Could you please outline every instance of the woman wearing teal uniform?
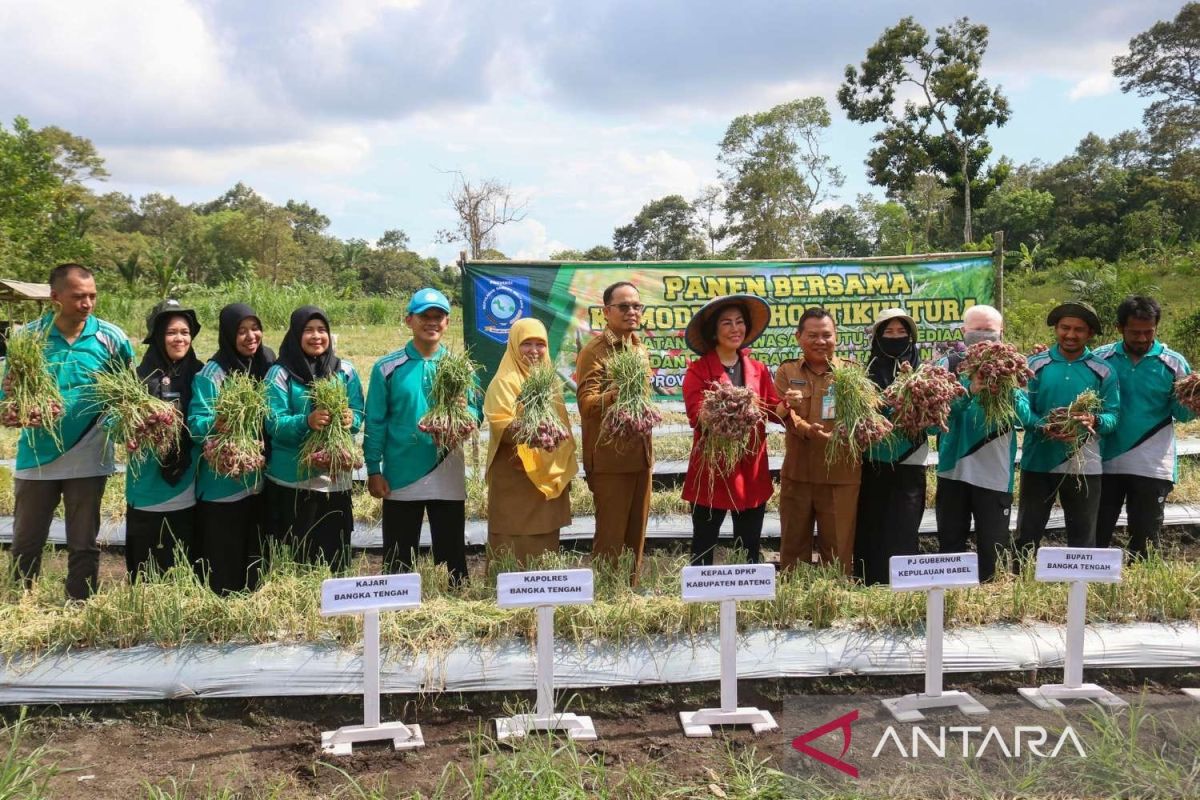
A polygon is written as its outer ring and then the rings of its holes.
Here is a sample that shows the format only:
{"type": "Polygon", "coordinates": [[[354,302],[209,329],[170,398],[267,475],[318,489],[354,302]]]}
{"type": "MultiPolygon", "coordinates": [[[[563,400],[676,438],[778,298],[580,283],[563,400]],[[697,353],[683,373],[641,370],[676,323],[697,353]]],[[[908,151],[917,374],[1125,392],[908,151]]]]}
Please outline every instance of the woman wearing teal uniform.
{"type": "MultiPolygon", "coordinates": [[[[185,424],[176,449],[160,460],[144,455],[129,465],[126,471],[126,498],[127,502],[125,548],[126,565],[131,582],[152,561],[160,572],[172,566],[177,547],[190,561],[194,547],[195,478],[199,453],[185,424]]],[[[151,395],[172,404],[184,414],[188,412],[194,379],[203,366],[193,350],[192,342],[201,327],[193,310],[184,308],[175,300],[165,300],[154,307],[147,319],[147,350],[136,371],[151,395]]]]}
{"type": "MultiPolygon", "coordinates": [[[[234,479],[215,474],[207,462],[201,460],[197,474],[197,549],[211,589],[222,594],[247,589],[251,563],[259,558],[263,515],[261,501],[263,482],[261,469],[234,479]]],[[[225,376],[241,371],[262,380],[274,361],[274,353],[262,344],[262,324],[252,308],[244,304],[231,304],[222,309],[219,320],[219,349],[195,378],[188,420],[192,435],[200,442],[216,429],[215,402],[225,376]]]]}
{"type": "Polygon", "coordinates": [[[294,311],[276,363],[267,374],[267,388],[270,411],[266,424],[272,444],[266,470],[270,491],[272,537],[292,545],[298,559],[311,563],[321,559],[336,573],[348,564],[353,523],[350,474],[332,475],[300,464],[300,451],[309,434],[331,425],[341,425],[356,434],[363,424],[364,400],[361,382],[351,362],[336,357],[327,315],[318,307],[306,306],[294,311]],[[345,384],[349,405],[343,418],[333,419],[328,411],[314,410],[309,392],[315,381],[333,376],[345,384]]]}

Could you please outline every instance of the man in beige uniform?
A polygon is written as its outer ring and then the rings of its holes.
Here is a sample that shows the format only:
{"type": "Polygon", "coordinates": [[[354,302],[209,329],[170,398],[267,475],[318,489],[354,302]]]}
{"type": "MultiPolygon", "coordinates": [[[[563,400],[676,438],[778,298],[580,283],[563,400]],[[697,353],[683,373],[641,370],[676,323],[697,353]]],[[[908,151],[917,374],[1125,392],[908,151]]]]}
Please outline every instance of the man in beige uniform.
{"type": "MultiPolygon", "coordinates": [[[[617,559],[623,548],[632,550],[635,560],[633,578],[635,582],[640,568],[651,496],[651,473],[653,462],[652,437],[648,436],[618,441],[609,441],[601,429],[602,415],[616,397],[616,391],[606,380],[604,361],[616,350],[630,347],[647,354],[636,332],[640,326],[643,307],[635,285],[620,281],[607,288],[603,294],[606,328],[582,348],[577,359],[577,399],[582,423],[583,461],[587,482],[594,496],[596,528],[593,540],[593,558],[617,559]]],[[[650,375],[647,356],[647,382],[650,375]]]]}
{"type": "Polygon", "coordinates": [[[814,520],[817,526],[820,560],[824,565],[837,560],[847,576],[853,568],[854,535],[861,468],[860,462],[848,463],[840,460],[831,465],[826,464],[826,447],[833,426],[832,371],[842,363],[833,355],[836,342],[836,329],[832,317],[824,308],[808,308],[801,317],[796,336],[803,358],[783,362],[776,373],[775,384],[782,401],[778,409],[787,429],[785,459],[781,475],[780,515],[781,519],[781,567],[787,569],[798,563],[811,563],[814,520]]]}

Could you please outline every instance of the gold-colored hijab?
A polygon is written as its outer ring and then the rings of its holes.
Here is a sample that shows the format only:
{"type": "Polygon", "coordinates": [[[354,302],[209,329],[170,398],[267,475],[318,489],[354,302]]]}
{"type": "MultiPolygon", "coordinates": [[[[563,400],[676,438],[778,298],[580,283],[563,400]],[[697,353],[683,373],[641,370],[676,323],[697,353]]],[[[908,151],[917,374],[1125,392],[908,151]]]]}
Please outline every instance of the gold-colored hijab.
{"type": "MultiPolygon", "coordinates": [[[[531,368],[519,351],[520,344],[533,337],[549,342],[545,327],[540,321],[532,318],[523,318],[515,323],[509,331],[507,347],[496,374],[487,389],[483,410],[489,425],[489,436],[487,466],[489,470],[499,448],[504,431],[514,421],[517,410],[517,398],[531,368]]],[[[567,488],[571,479],[577,473],[576,447],[573,437],[561,443],[552,453],[518,444],[516,449],[527,476],[548,500],[556,498],[567,488]]],[[[556,410],[561,421],[570,431],[570,421],[561,392],[556,399],[556,410]]],[[[549,361],[548,353],[544,358],[549,361]]]]}

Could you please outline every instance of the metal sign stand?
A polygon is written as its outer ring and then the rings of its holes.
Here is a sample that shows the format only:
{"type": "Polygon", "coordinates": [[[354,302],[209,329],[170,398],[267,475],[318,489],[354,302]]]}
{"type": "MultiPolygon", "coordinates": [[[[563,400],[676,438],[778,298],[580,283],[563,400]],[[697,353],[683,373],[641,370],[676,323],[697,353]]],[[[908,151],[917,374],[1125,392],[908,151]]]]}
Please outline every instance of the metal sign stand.
{"type": "Polygon", "coordinates": [[[750,725],[756,734],[779,729],[778,725],[770,712],[753,707],[739,707],[737,701],[736,648],[736,600],[727,599],[720,601],[719,624],[720,656],[720,708],[707,708],[692,712],[680,712],[679,716],[685,735],[689,737],[709,737],[713,735],[711,726],[750,725]]]}
{"type": "Polygon", "coordinates": [[[425,744],[419,724],[408,726],[401,722],[380,723],[379,610],[367,610],[363,612],[364,626],[363,648],[364,692],[363,696],[364,714],[364,723],[360,725],[346,726],[322,733],[322,750],[333,755],[351,755],[354,743],[391,739],[395,750],[407,750],[423,747],[425,744]]]}
{"type": "Polygon", "coordinates": [[[536,713],[496,719],[497,739],[501,741],[516,737],[522,737],[531,731],[565,731],[569,738],[579,741],[592,741],[598,738],[591,716],[581,716],[571,713],[555,713],[553,700],[554,638],[554,617],[555,607],[551,605],[540,605],[536,607],[537,623],[537,642],[536,713]]]}
{"type": "Polygon", "coordinates": [[[1091,699],[1107,707],[1125,707],[1127,703],[1107,690],[1093,683],[1083,683],[1083,656],[1087,590],[1087,581],[1071,581],[1068,598],[1066,648],[1064,659],[1064,682],[1060,684],[1047,684],[1034,688],[1019,688],[1020,695],[1041,710],[1053,710],[1066,708],[1061,700],[1091,699]]]}
{"type": "Polygon", "coordinates": [[[926,589],[926,654],[925,689],[923,693],[906,695],[899,698],[883,699],[882,704],[899,723],[918,722],[924,719],[921,709],[956,707],[965,714],[982,715],[989,713],[988,709],[967,693],[959,690],[943,691],[943,663],[944,587],[926,589]]]}

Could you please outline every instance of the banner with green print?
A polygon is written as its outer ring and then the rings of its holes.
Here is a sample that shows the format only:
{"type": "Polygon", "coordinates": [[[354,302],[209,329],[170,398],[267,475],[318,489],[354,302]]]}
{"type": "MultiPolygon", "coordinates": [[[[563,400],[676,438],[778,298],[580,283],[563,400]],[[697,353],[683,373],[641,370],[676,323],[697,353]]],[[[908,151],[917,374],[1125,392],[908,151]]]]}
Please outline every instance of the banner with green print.
{"type": "Polygon", "coordinates": [[[716,296],[739,293],[762,296],[772,309],[769,327],[752,346],[753,356],[773,368],[798,354],[794,332],[800,316],[809,306],[824,306],[833,316],[839,330],[838,355],[853,357],[864,349],[868,329],[880,309],[903,307],[918,323],[921,358],[933,359],[961,343],[960,321],[965,310],[975,304],[994,304],[995,284],[991,252],[922,255],[890,259],[766,261],[591,262],[466,261],[463,270],[464,339],[474,358],[485,368],[484,385],[493,377],[506,347],[508,332],[514,322],[529,315],[543,321],[548,331],[550,356],[573,393],[575,360],[583,343],[604,329],[603,290],[613,282],[630,281],[636,285],[644,305],[643,334],[651,356],[654,388],[660,399],[679,399],[686,367],[696,357],[683,340],[683,332],[696,310],[716,296]]]}

